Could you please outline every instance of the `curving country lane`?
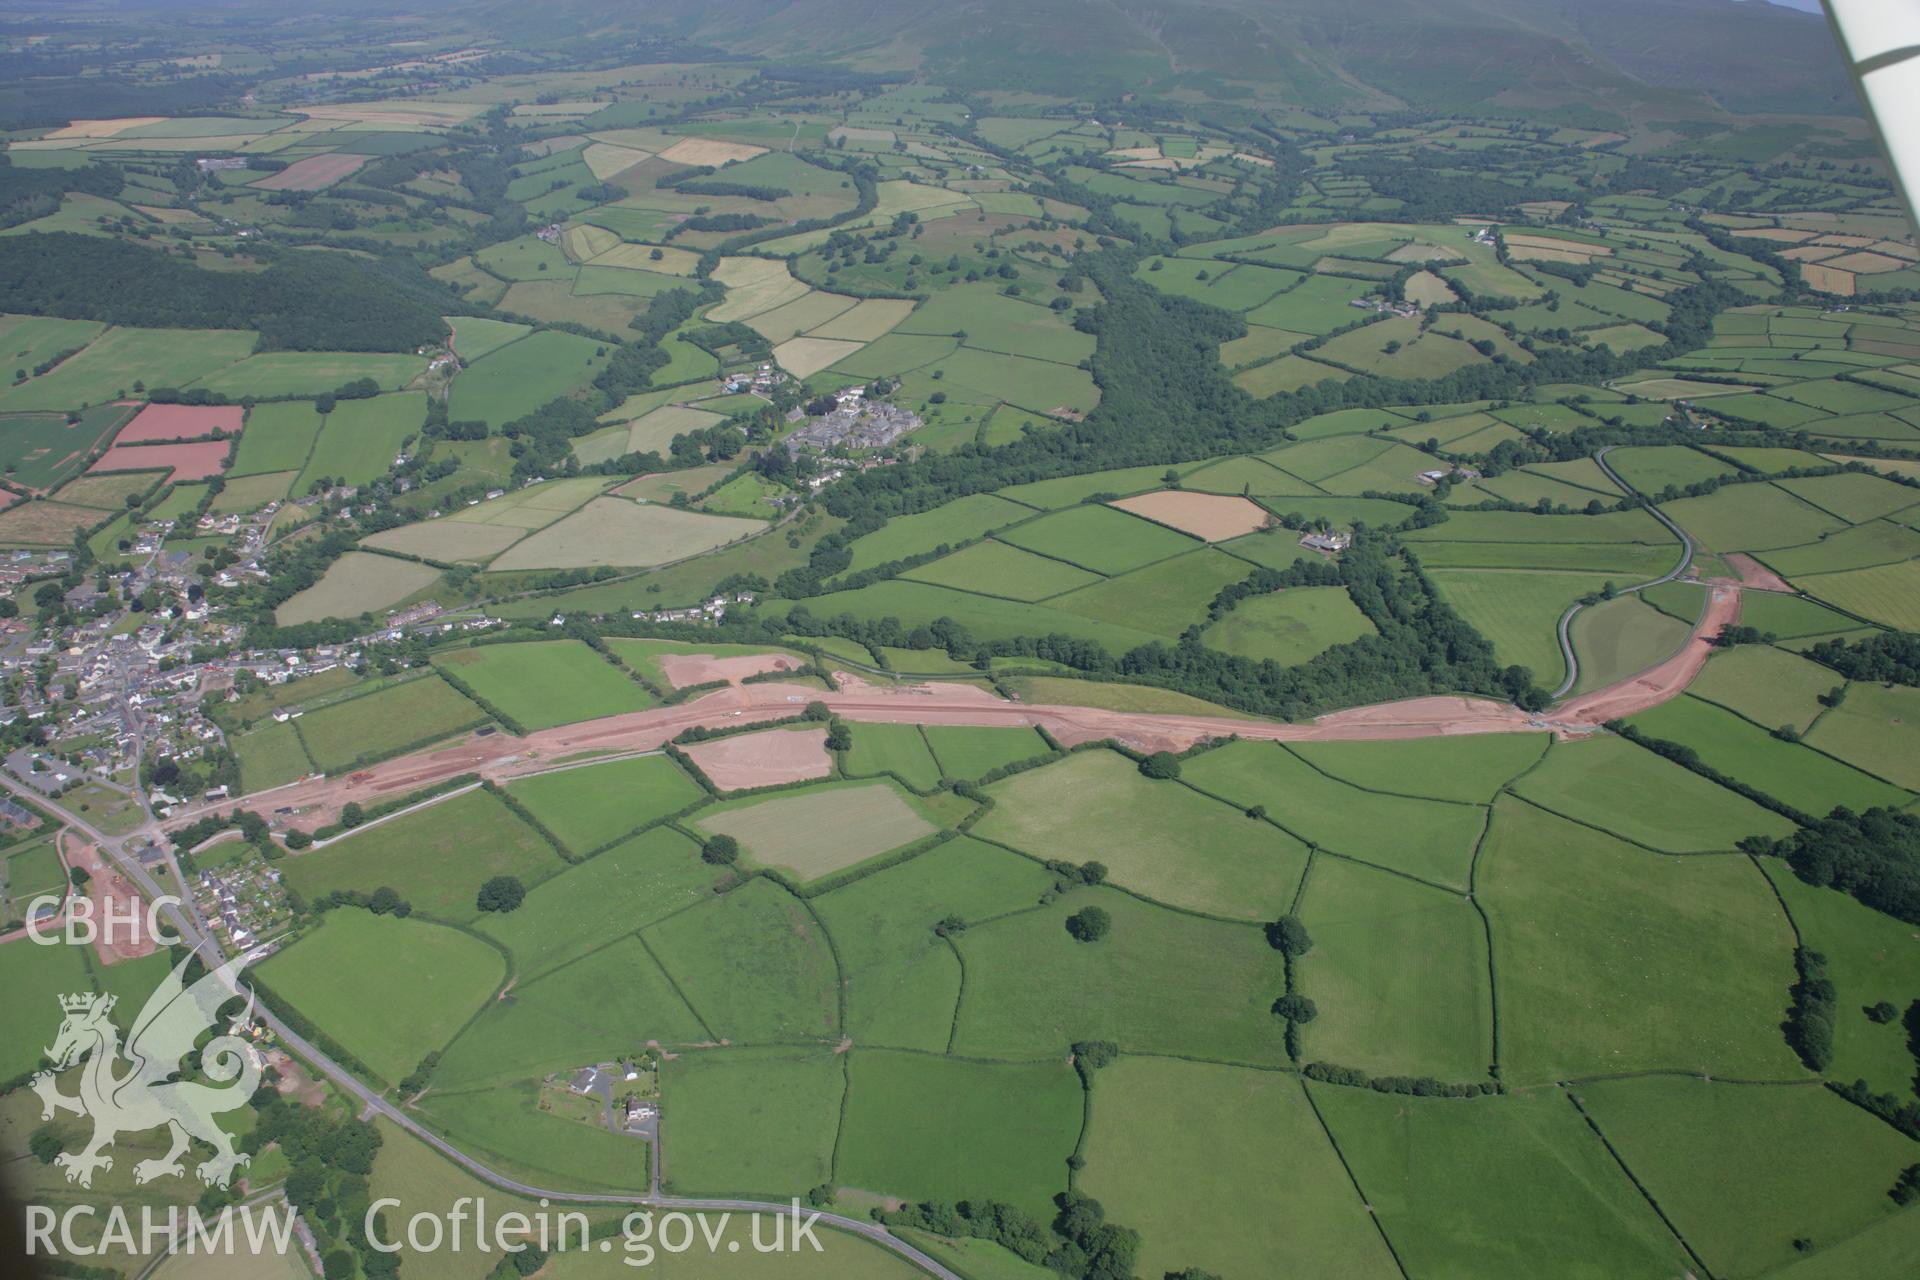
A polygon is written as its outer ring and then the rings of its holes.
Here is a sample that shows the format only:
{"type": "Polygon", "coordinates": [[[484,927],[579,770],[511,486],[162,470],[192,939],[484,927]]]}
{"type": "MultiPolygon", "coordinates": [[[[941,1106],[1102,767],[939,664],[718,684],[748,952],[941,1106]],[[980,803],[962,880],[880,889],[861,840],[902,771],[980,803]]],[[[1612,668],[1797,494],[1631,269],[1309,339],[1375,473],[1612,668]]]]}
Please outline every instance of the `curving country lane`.
{"type": "MultiPolygon", "coordinates": [[[[1646,510],[1679,539],[1682,545],[1682,555],[1675,567],[1660,577],[1621,589],[1618,594],[1628,594],[1676,580],[1689,569],[1697,547],[1690,536],[1649,499],[1646,510]]],[[[1570,639],[1570,626],[1575,616],[1586,606],[1577,601],[1563,613],[1557,625],[1557,636],[1567,673],[1565,679],[1550,695],[1555,700],[1565,698],[1579,680],[1579,663],[1570,639]]],[[[1611,467],[1605,456],[1616,446],[1608,445],[1596,451],[1594,459],[1603,472],[1625,493],[1644,497],[1611,467]]],[[[1707,623],[1704,617],[1696,627],[1696,634],[1707,623]]]]}

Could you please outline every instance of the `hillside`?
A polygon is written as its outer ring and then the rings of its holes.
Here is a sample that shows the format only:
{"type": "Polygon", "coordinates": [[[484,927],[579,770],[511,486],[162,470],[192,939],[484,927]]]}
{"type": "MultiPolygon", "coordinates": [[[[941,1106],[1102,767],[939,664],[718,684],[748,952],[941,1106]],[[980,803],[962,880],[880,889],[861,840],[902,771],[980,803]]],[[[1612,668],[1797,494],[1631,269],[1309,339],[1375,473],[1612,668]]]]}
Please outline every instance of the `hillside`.
{"type": "MultiPolygon", "coordinates": [[[[1090,95],[1186,91],[1227,98],[1321,106],[1400,104],[1422,109],[1461,109],[1485,104],[1643,118],[1647,110],[1689,113],[1717,106],[1734,112],[1856,113],[1853,93],[1821,18],[1761,3],[1715,0],[1382,0],[1359,6],[1334,0],[1061,0],[1042,6],[1008,0],[970,0],[938,6],[853,0],[731,0],[695,5],[673,0],[644,10],[648,25],[731,50],[786,61],[801,53],[847,61],[866,70],[916,70],[955,85],[1090,95]]],[[[555,13],[579,13],[583,28],[604,20],[589,3],[541,7],[550,39],[555,13]]],[[[498,5],[482,21],[513,25],[525,20],[520,6],[498,5]]]]}

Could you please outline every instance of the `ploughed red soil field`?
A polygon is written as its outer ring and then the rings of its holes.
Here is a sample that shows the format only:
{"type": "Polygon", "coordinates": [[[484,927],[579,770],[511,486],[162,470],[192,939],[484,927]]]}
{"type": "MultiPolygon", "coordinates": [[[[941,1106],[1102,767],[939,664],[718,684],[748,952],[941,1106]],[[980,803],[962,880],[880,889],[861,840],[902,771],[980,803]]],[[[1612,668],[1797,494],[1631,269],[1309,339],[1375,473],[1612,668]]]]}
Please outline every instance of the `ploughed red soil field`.
{"type": "Polygon", "coordinates": [[[244,411],[241,406],[201,406],[166,404],[150,404],[139,412],[115,437],[116,445],[164,441],[191,440],[210,436],[217,430],[228,436],[238,434],[242,428],[244,411]]]}
{"type": "Polygon", "coordinates": [[[175,481],[201,480],[219,473],[224,466],[232,442],[223,440],[210,440],[186,444],[115,445],[90,468],[90,473],[170,468],[175,481]]]}

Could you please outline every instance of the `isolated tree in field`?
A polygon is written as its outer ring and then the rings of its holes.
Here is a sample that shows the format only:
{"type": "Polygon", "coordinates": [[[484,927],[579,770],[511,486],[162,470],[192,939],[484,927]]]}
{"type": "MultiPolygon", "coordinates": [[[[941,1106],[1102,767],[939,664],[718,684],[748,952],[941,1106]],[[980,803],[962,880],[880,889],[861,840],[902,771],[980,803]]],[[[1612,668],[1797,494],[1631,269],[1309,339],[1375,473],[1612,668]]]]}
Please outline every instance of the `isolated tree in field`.
{"type": "Polygon", "coordinates": [[[1107,936],[1111,928],[1111,916],[1105,909],[1095,906],[1081,908],[1066,920],[1066,928],[1070,935],[1082,942],[1095,942],[1107,936]]]}
{"type": "Polygon", "coordinates": [[[967,927],[965,920],[957,914],[949,914],[936,923],[934,930],[937,936],[944,938],[954,937],[964,932],[967,927]]]}
{"type": "Polygon", "coordinates": [[[365,820],[364,809],[356,802],[349,802],[342,807],[339,821],[341,826],[351,829],[360,826],[365,820]]]}
{"type": "Polygon", "coordinates": [[[510,875],[499,875],[491,878],[482,885],[477,896],[477,908],[484,912],[509,912],[519,908],[525,897],[525,887],[518,878],[510,875]]]}
{"type": "Polygon", "coordinates": [[[735,864],[739,855],[738,841],[730,835],[720,834],[710,837],[704,844],[702,850],[702,859],[710,864],[725,866],[735,864]]]}
{"type": "Polygon", "coordinates": [[[829,727],[825,741],[828,750],[839,753],[850,751],[853,746],[853,738],[849,727],[841,722],[835,721],[829,727]]]}
{"type": "Polygon", "coordinates": [[[1312,940],[1303,923],[1295,916],[1287,914],[1267,925],[1265,931],[1270,944],[1289,958],[1296,958],[1307,953],[1312,948],[1312,940]]]}
{"type": "Polygon", "coordinates": [[[1274,1014],[1290,1022],[1302,1024],[1312,1021],[1317,1015],[1317,1006],[1310,998],[1294,993],[1289,993],[1276,1000],[1273,1006],[1274,1014]]]}
{"type": "Polygon", "coordinates": [[[1222,1280],[1218,1275],[1198,1268],[1188,1268],[1175,1272],[1165,1272],[1165,1280],[1222,1280]]]}
{"type": "Polygon", "coordinates": [[[1160,751],[1147,756],[1139,764],[1139,771],[1150,779],[1168,780],[1178,778],[1180,774],[1180,760],[1171,752],[1160,751]]]}

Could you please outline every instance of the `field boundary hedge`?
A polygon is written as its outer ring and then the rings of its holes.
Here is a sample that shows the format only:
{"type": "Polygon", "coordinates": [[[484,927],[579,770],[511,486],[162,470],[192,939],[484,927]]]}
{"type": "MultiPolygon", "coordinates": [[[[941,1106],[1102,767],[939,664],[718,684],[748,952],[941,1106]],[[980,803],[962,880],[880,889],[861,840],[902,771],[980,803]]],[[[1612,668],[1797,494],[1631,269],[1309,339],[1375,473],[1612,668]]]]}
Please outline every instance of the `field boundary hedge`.
{"type": "Polygon", "coordinates": [[[1627,722],[1615,720],[1606,723],[1604,727],[1630,741],[1694,772],[1804,827],[1813,825],[1815,820],[1812,816],[1718,770],[1700,759],[1694,749],[1683,744],[1649,736],[1627,722]]]}
{"type": "Polygon", "coordinates": [[[1650,1191],[1630,1167],[1622,1154],[1604,1132],[1573,1091],[1567,1090],[1565,1096],[1624,1174],[1690,1257],[1702,1276],[1709,1276],[1713,1274],[1650,1191]]]}
{"type": "Polygon", "coordinates": [[[516,737],[525,738],[529,733],[525,725],[499,708],[479,694],[469,683],[453,674],[444,667],[435,667],[438,672],[453,688],[471,701],[486,715],[499,723],[516,737]]]}

